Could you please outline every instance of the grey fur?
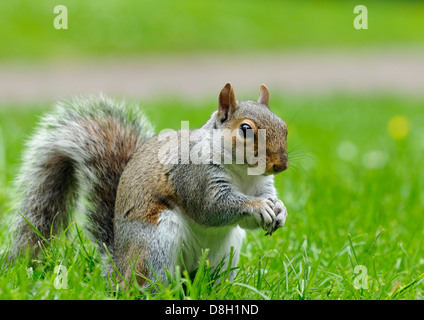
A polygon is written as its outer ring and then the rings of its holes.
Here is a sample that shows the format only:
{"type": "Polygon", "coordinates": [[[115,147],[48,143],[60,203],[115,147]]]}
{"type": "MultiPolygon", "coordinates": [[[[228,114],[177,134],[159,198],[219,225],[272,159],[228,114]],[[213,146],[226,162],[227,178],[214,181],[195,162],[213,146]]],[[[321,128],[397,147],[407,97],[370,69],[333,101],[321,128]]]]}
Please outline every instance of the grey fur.
{"type": "MultiPolygon", "coordinates": [[[[117,185],[122,172],[136,148],[153,135],[153,128],[138,108],[100,96],[101,97],[85,97],[59,103],[53,112],[43,117],[38,128],[27,143],[22,165],[16,184],[20,199],[17,211],[32,223],[47,239],[50,235],[50,227],[56,233],[69,223],[69,215],[77,199],[87,198],[90,207],[85,208],[90,221],[89,229],[96,240],[107,245],[109,251],[113,252],[113,212],[117,185]]],[[[24,219],[17,213],[16,229],[17,233],[13,247],[12,256],[16,256],[22,249],[33,247],[40,239],[24,219]]],[[[79,208],[85,207],[81,200],[79,208]]]]}
{"type": "MultiPolygon", "coordinates": [[[[130,279],[131,273],[128,261],[135,265],[136,271],[158,281],[166,281],[165,268],[172,274],[175,270],[180,250],[188,273],[196,269],[203,249],[210,248],[208,257],[211,266],[217,266],[224,258],[226,263],[232,246],[234,249],[233,268],[237,265],[244,233],[240,227],[248,229],[263,228],[270,234],[284,225],[287,213],[281,201],[277,200],[273,175],[248,176],[246,164],[219,164],[210,162],[199,164],[181,162],[182,153],[177,150],[172,156],[179,157],[178,161],[162,162],[158,152],[168,142],[160,137],[163,133],[145,142],[129,162],[121,178],[117,192],[117,200],[115,208],[115,249],[114,260],[117,267],[126,279],[130,279]]],[[[267,148],[275,147],[279,152],[286,152],[277,143],[285,138],[284,123],[267,108],[252,102],[239,102],[237,114],[228,115],[227,120],[222,124],[215,112],[203,126],[190,132],[194,136],[200,129],[210,133],[206,137],[213,137],[212,130],[228,128],[230,120],[247,118],[251,118],[263,121],[263,127],[274,133],[267,148]]],[[[183,132],[178,130],[177,146],[182,146],[183,132]]],[[[205,146],[212,146],[211,141],[205,140],[205,146]]],[[[142,279],[138,279],[140,285],[146,285],[142,279]]]]}
{"type": "MultiPolygon", "coordinates": [[[[267,106],[251,101],[235,103],[235,97],[225,98],[234,92],[228,83],[220,94],[220,103],[227,105],[226,109],[220,107],[200,129],[210,132],[216,129],[237,128],[243,119],[254,119],[258,127],[268,130],[266,148],[269,174],[258,176],[248,176],[247,171],[248,164],[218,164],[210,162],[199,164],[162,164],[158,152],[164,142],[154,135],[152,127],[137,109],[102,97],[77,99],[59,104],[54,112],[44,117],[39,128],[28,143],[17,184],[21,198],[18,210],[27,219],[48,239],[52,225],[54,234],[69,223],[69,215],[77,200],[87,199],[87,206],[79,202],[89,218],[89,229],[93,237],[99,244],[104,257],[103,243],[108,248],[119,271],[127,281],[131,281],[134,267],[139,285],[147,285],[141,275],[166,281],[165,267],[173,274],[180,251],[189,272],[197,267],[203,249],[211,249],[208,259],[214,267],[228,257],[232,246],[234,250],[233,268],[237,265],[242,241],[245,234],[243,229],[263,228],[270,234],[284,225],[287,213],[283,204],[277,199],[274,184],[275,163],[287,162],[286,145],[287,130],[284,122],[270,111],[267,106]]],[[[14,249],[14,257],[23,249],[33,247],[40,238],[23,219],[17,214],[17,233],[14,249]]],[[[205,144],[211,146],[215,140],[206,140],[205,144]]]]}

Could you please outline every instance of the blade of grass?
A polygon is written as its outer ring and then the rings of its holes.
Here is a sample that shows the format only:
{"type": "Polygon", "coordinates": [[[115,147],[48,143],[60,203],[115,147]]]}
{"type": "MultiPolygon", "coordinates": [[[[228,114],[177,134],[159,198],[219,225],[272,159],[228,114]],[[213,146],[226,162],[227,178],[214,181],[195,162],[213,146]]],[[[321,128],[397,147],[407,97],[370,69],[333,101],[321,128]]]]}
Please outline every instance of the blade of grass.
{"type": "Polygon", "coordinates": [[[424,272],[417,277],[417,278],[406,285],[393,292],[390,296],[391,299],[394,299],[399,295],[407,290],[420,283],[424,280],[424,272]]]}

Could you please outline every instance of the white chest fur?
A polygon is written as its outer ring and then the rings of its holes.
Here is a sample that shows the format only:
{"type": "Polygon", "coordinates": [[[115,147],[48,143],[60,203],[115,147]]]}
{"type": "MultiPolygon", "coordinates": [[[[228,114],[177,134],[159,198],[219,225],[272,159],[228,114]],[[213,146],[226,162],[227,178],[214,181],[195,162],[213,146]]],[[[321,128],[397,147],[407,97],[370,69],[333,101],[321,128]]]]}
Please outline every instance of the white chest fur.
{"type": "Polygon", "coordinates": [[[227,265],[232,246],[234,254],[232,262],[232,266],[236,266],[242,242],[246,232],[238,226],[224,227],[203,227],[190,220],[191,219],[177,209],[173,211],[164,210],[160,215],[160,220],[159,227],[166,237],[174,237],[173,246],[170,251],[173,261],[178,262],[180,252],[186,268],[190,272],[198,268],[198,265],[204,251],[208,249],[208,259],[211,266],[218,266],[223,260],[227,265]]]}
{"type": "Polygon", "coordinates": [[[274,176],[250,175],[247,174],[247,167],[232,166],[228,172],[230,176],[230,181],[232,181],[234,186],[242,193],[249,196],[258,196],[263,193],[264,188],[273,187],[274,181],[274,176]]]}

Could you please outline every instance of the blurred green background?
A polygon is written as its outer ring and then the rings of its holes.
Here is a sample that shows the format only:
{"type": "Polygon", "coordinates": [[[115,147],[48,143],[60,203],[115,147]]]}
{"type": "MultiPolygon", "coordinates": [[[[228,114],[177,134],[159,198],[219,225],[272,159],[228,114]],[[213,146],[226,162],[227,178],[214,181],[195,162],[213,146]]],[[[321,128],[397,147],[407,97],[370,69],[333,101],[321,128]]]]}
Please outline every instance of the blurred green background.
{"type": "MultiPolygon", "coordinates": [[[[270,238],[258,231],[249,233],[240,262],[240,272],[235,281],[245,285],[242,290],[234,284],[217,287],[207,285],[191,298],[249,299],[266,297],[276,299],[423,299],[424,239],[424,92],[417,86],[408,93],[394,89],[389,92],[371,84],[366,94],[342,88],[313,94],[278,91],[271,91],[271,108],[288,123],[291,168],[276,179],[279,196],[288,208],[289,215],[285,227],[270,238]],[[364,265],[368,271],[368,289],[354,289],[356,265],[364,265]]],[[[402,63],[409,60],[402,53],[421,54],[424,47],[424,1],[255,1],[251,0],[235,1],[134,1],[66,0],[62,1],[2,0],[0,4],[0,73],[19,67],[20,71],[43,65],[59,62],[65,64],[106,60],[118,69],[127,61],[141,61],[150,57],[171,61],[183,57],[228,55],[234,59],[252,54],[261,55],[290,53],[314,57],[318,51],[325,58],[342,51],[352,56],[368,50],[374,50],[376,62],[384,54],[397,52],[402,63]],[[68,30],[53,29],[53,8],[59,3],[68,7],[68,30]],[[368,30],[353,29],[354,7],[359,3],[368,7],[368,30]]],[[[41,257],[35,265],[25,260],[13,270],[0,269],[0,298],[36,299],[41,298],[110,298],[100,277],[97,256],[88,259],[74,246],[80,240],[73,238],[59,246],[57,258],[71,267],[71,289],[65,292],[52,289],[54,261],[41,257]],[[29,265],[35,269],[29,277],[26,270],[29,265]]],[[[0,249],[7,250],[8,226],[5,219],[17,198],[11,182],[19,170],[19,160],[25,141],[33,131],[39,118],[55,101],[49,96],[50,105],[42,101],[0,101],[0,249]]],[[[190,120],[190,127],[195,128],[205,122],[217,105],[217,100],[208,98],[170,98],[158,94],[152,102],[143,106],[158,131],[165,128],[180,128],[180,120],[190,120]]],[[[157,298],[182,297],[174,285],[158,293],[157,298]]],[[[197,82],[207,79],[209,74],[202,74],[197,82]]],[[[252,82],[267,82],[262,76],[252,82]]],[[[218,87],[231,79],[221,79],[218,87]]],[[[386,66],[396,69],[405,64],[386,66]]],[[[22,80],[22,87],[33,85],[22,80]]],[[[3,77],[0,87],[9,80],[3,77]]],[[[258,95],[253,91],[249,98],[258,95]]]]}
{"type": "Polygon", "coordinates": [[[363,46],[394,46],[423,45],[424,2],[416,0],[396,1],[392,0],[338,1],[305,0],[299,1],[254,0],[224,1],[174,1],[170,0],[148,1],[133,1],[69,0],[59,1],[5,0],[0,3],[0,59],[66,59],[70,57],[104,57],[114,55],[121,57],[144,54],[202,52],[237,52],[273,50],[289,50],[299,48],[357,48],[363,46]],[[367,6],[370,15],[369,28],[366,32],[359,32],[353,28],[353,8],[359,4],[367,6]],[[69,30],[59,31],[53,28],[53,8],[59,4],[67,6],[69,30]]]}

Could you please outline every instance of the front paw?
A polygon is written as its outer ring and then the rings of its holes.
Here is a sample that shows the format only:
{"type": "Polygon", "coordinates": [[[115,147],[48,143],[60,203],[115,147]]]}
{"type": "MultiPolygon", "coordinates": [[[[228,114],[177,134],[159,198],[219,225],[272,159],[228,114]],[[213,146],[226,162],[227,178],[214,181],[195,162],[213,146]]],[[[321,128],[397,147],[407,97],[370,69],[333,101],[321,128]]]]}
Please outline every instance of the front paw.
{"type": "Polygon", "coordinates": [[[273,210],[275,214],[275,218],[273,222],[273,226],[270,231],[265,234],[267,235],[272,235],[278,228],[282,228],[284,225],[286,220],[287,214],[287,210],[282,201],[278,199],[273,199],[269,198],[268,200],[270,200],[273,204],[273,210]]]}
{"type": "Polygon", "coordinates": [[[275,225],[275,220],[276,216],[273,209],[274,205],[273,202],[265,198],[257,198],[246,205],[245,211],[244,218],[239,221],[239,225],[243,228],[251,229],[255,229],[259,227],[263,229],[268,232],[272,231],[275,225]]]}

